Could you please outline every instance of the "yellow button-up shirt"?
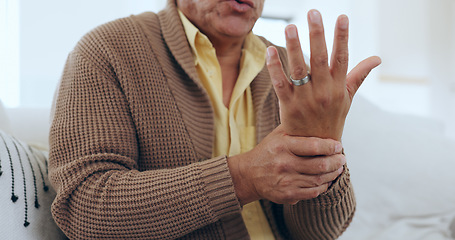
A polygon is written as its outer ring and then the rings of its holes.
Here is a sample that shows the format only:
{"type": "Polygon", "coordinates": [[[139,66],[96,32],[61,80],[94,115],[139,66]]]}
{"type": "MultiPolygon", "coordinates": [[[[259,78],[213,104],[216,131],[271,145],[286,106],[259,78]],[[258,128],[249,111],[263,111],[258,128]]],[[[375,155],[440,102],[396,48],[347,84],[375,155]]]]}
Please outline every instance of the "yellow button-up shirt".
{"type": "MultiPolygon", "coordinates": [[[[198,75],[210,98],[214,109],[215,135],[213,153],[213,157],[224,155],[231,156],[251,150],[256,144],[255,118],[252,99],[250,84],[257,75],[262,69],[265,63],[266,53],[266,46],[258,37],[251,33],[246,38],[242,51],[239,76],[233,90],[228,108],[223,104],[222,75],[220,66],[216,55],[216,51],[209,39],[194,26],[186,17],[183,13],[179,11],[180,16],[190,45],[192,50],[198,75]]],[[[241,213],[249,234],[252,239],[259,239],[263,240],[274,239],[271,229],[259,201],[244,205],[241,213]]]]}

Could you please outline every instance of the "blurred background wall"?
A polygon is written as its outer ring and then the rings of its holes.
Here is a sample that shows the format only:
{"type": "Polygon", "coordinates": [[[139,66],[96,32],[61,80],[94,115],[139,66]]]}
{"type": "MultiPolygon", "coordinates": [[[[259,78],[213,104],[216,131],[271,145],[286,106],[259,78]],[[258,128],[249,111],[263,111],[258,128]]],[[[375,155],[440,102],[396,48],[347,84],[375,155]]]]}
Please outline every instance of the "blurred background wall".
{"type": "MultiPolygon", "coordinates": [[[[455,1],[451,0],[266,0],[263,16],[254,29],[255,33],[265,36],[278,45],[284,45],[284,27],[291,22],[299,27],[304,52],[309,56],[309,46],[306,16],[307,11],[314,8],[320,10],[324,19],[328,49],[331,51],[334,24],[338,15],[347,14],[350,19],[350,68],[368,56],[379,55],[384,63],[377,69],[373,71],[358,93],[383,109],[401,114],[408,114],[438,120],[445,127],[447,136],[455,137],[455,1]]],[[[158,11],[164,7],[166,0],[4,0],[0,1],[0,98],[7,107],[50,107],[55,87],[60,77],[67,55],[82,36],[91,29],[110,20],[146,11],[158,11]]]]}

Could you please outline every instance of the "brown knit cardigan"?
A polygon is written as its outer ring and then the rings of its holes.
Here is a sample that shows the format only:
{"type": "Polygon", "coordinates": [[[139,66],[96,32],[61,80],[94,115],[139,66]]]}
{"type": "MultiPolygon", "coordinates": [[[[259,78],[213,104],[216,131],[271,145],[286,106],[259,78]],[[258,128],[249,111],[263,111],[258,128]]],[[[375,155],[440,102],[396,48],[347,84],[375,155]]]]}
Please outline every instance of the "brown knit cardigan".
{"type": "MultiPolygon", "coordinates": [[[[146,13],[117,20],[101,26],[84,36],[69,56],[60,84],[50,136],[50,178],[57,191],[57,196],[52,206],[53,218],[70,239],[122,238],[135,239],[249,239],[248,234],[240,214],[241,207],[235,194],[225,155],[212,159],[213,127],[213,110],[208,96],[198,78],[191,51],[173,1],[170,0],[166,9],[157,14],[146,13]]],[[[355,207],[355,201],[347,169],[326,193],[314,199],[300,202],[294,206],[276,204],[263,200],[261,203],[277,239],[333,239],[340,235],[351,221],[355,207]]],[[[257,141],[261,140],[279,124],[277,99],[265,66],[251,84],[257,123],[257,141]]],[[[280,48],[283,63],[287,66],[284,49],[280,48]]]]}

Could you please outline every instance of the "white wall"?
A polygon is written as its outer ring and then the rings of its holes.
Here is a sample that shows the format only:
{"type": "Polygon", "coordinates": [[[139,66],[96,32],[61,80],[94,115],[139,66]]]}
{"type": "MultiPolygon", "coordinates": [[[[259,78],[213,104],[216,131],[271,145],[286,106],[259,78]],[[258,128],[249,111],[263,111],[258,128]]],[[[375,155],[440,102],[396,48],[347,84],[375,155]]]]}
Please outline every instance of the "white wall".
{"type": "Polygon", "coordinates": [[[378,9],[381,13],[379,28],[379,34],[381,45],[381,56],[386,60],[382,65],[382,74],[386,76],[412,78],[427,78],[429,69],[429,58],[427,57],[429,45],[429,36],[428,31],[430,26],[428,6],[434,4],[434,0],[429,1],[427,0],[381,0],[378,9]]]}
{"type": "Polygon", "coordinates": [[[380,68],[375,71],[377,77],[367,81],[363,89],[363,95],[384,109],[398,113],[425,116],[430,115],[429,66],[429,59],[427,55],[429,46],[428,27],[429,29],[427,6],[430,1],[426,0],[384,0],[380,1],[376,1],[376,11],[377,24],[372,28],[377,30],[375,37],[379,54],[383,61],[380,68]]]}
{"type": "Polygon", "coordinates": [[[0,0],[0,102],[6,102],[11,106],[19,105],[19,96],[15,94],[11,94],[11,92],[17,92],[20,90],[18,81],[19,77],[19,46],[18,42],[19,38],[19,3],[15,0],[0,0]]]}
{"type": "Polygon", "coordinates": [[[455,138],[455,1],[447,0],[432,0],[428,7],[429,21],[431,26],[427,32],[430,39],[428,52],[429,60],[429,74],[431,77],[431,114],[446,123],[447,128],[447,132],[451,137],[455,138]]]}
{"type": "Polygon", "coordinates": [[[53,90],[60,77],[68,54],[83,35],[96,26],[118,18],[145,11],[156,11],[164,7],[166,0],[127,0],[80,0],[76,1],[64,0],[20,0],[20,80],[21,86],[20,97],[22,106],[50,106],[53,95],[53,90]]]}

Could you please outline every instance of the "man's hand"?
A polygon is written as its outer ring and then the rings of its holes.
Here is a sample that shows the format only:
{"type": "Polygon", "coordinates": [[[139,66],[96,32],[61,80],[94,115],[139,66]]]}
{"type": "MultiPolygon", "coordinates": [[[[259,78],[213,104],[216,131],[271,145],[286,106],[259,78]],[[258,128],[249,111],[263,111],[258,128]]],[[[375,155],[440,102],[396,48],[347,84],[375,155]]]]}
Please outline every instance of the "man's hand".
{"type": "MultiPolygon", "coordinates": [[[[268,48],[267,66],[271,76],[274,87],[280,102],[280,111],[281,121],[285,132],[291,135],[326,138],[330,138],[340,141],[342,134],[346,117],[350,108],[354,95],[371,70],[381,63],[380,57],[371,57],[364,60],[359,64],[347,75],[348,63],[348,18],[344,14],[338,18],[336,25],[332,57],[329,65],[328,56],[321,14],[315,10],[310,10],[308,15],[311,55],[311,81],[301,86],[295,86],[289,82],[288,77],[284,72],[276,50],[273,46],[268,48]]],[[[286,37],[288,58],[290,66],[290,74],[294,80],[306,77],[308,70],[304,60],[296,27],[290,24],[286,29],[286,37]]]]}
{"type": "Polygon", "coordinates": [[[285,133],[281,125],[273,131],[259,144],[252,150],[246,153],[231,157],[227,160],[233,180],[236,193],[242,205],[261,199],[266,199],[279,204],[294,204],[301,200],[311,199],[316,197],[327,190],[330,185],[343,171],[343,166],[346,162],[345,156],[341,154],[342,150],[342,146],[340,142],[329,139],[311,138],[306,137],[290,136],[285,133]]]}

